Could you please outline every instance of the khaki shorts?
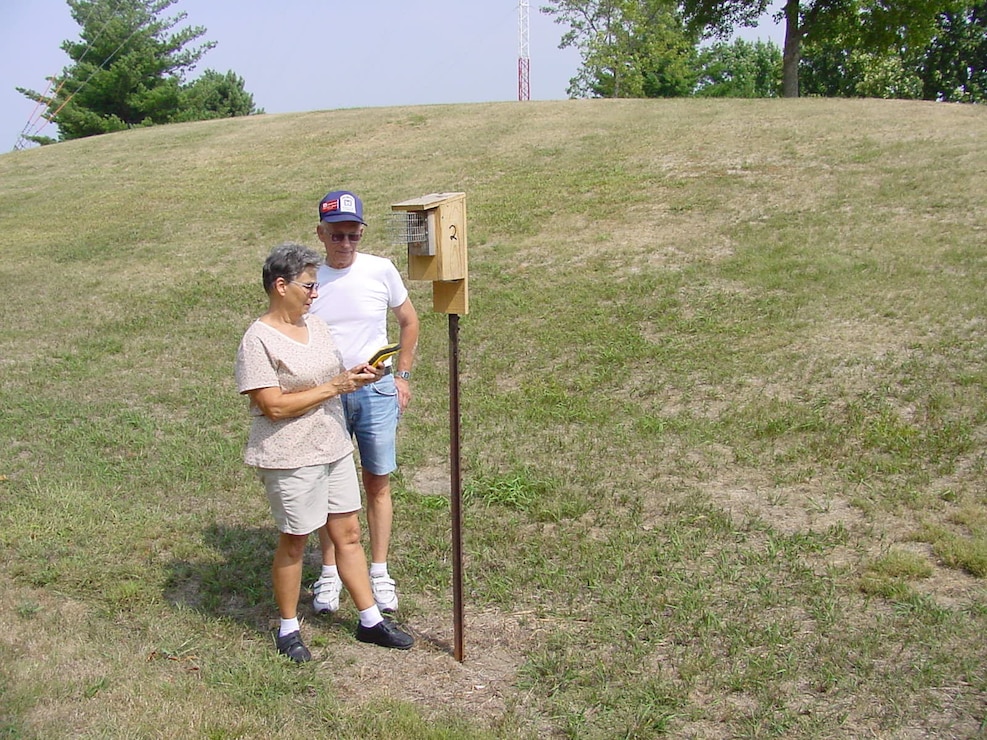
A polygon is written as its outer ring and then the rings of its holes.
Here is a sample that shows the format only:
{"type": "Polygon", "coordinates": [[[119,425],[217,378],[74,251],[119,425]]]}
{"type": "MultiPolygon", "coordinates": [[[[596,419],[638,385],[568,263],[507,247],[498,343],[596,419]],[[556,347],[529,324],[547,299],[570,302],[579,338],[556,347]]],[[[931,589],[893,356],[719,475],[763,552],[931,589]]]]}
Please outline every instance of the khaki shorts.
{"type": "Polygon", "coordinates": [[[330,513],[337,514],[361,510],[361,498],[353,456],[351,454],[333,463],[310,466],[293,469],[278,469],[256,468],[257,475],[265,487],[273,516],[279,530],[285,534],[305,535],[317,530],[325,524],[330,513]]]}

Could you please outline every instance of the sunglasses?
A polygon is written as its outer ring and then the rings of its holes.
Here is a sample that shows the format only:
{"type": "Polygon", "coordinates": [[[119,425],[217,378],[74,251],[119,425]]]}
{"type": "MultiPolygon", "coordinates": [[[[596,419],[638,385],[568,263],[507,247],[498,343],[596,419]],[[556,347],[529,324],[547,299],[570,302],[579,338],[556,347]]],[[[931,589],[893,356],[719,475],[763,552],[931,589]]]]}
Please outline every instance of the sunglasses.
{"type": "Polygon", "coordinates": [[[330,240],[334,243],[341,243],[347,239],[352,243],[358,243],[362,238],[362,233],[341,233],[333,232],[329,234],[330,240]]]}

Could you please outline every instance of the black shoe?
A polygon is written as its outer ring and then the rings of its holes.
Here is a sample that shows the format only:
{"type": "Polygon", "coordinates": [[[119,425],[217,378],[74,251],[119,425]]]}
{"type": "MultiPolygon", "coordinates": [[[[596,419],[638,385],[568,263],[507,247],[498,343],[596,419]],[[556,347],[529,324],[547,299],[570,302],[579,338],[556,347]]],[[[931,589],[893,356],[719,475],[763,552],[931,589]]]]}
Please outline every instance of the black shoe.
{"type": "Polygon", "coordinates": [[[283,636],[278,635],[276,638],[277,649],[280,654],[284,655],[294,662],[299,663],[310,661],[312,658],[311,653],[301,640],[300,631],[296,630],[283,636]]]}
{"type": "Polygon", "coordinates": [[[414,643],[413,637],[405,632],[388,618],[384,617],[383,621],[372,627],[359,626],[356,632],[356,637],[360,642],[375,644],[380,646],[405,650],[410,649],[414,643]]]}

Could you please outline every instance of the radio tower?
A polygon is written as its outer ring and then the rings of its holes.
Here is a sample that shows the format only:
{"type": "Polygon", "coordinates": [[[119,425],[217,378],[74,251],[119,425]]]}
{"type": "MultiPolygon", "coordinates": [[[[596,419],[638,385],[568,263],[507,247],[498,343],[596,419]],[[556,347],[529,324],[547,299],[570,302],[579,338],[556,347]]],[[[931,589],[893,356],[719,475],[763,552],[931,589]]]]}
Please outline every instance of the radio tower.
{"type": "Polygon", "coordinates": [[[530,100],[530,69],[529,46],[529,0],[519,0],[519,46],[518,69],[518,101],[525,101],[530,100]]]}

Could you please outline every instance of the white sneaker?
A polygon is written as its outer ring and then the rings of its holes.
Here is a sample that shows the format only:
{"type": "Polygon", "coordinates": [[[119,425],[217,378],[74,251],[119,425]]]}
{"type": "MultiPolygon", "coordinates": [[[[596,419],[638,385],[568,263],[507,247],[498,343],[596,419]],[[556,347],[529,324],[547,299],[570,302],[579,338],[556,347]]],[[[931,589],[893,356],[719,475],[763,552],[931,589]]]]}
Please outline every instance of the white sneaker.
{"type": "Polygon", "coordinates": [[[385,574],[384,576],[370,576],[372,593],[379,610],[385,613],[391,613],[397,611],[398,607],[398,601],[395,584],[394,580],[385,574]]]}
{"type": "Polygon", "coordinates": [[[337,577],[321,577],[312,585],[313,597],[313,609],[318,614],[329,612],[336,612],[339,607],[339,599],[342,586],[341,578],[337,577]]]}

